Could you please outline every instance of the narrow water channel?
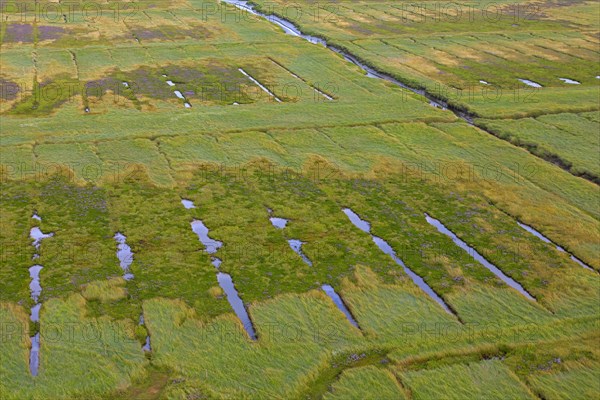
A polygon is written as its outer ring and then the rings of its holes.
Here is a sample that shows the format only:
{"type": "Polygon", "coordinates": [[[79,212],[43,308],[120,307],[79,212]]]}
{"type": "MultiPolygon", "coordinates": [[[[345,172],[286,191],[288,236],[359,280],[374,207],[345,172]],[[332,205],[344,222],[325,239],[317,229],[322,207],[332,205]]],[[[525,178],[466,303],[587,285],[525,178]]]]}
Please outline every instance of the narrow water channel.
{"type": "Polygon", "coordinates": [[[332,286],[326,284],[322,285],[322,289],[333,301],[339,310],[341,310],[351,324],[357,328],[361,329],[360,328],[357,322],[352,315],[342,299],[332,286]]]}
{"type": "Polygon", "coordinates": [[[566,250],[552,241],[541,233],[530,226],[517,221],[518,225],[525,230],[538,238],[544,242],[553,245],[558,251],[563,252],[568,254],[572,260],[582,267],[588,270],[596,272],[593,268],[582,261],[570,253],[566,252],[566,250]]]}
{"type": "MultiPolygon", "coordinates": [[[[236,289],[232,278],[229,274],[219,271],[216,276],[220,287],[221,287],[226,295],[228,301],[237,317],[241,322],[249,337],[253,340],[257,340],[256,333],[251,320],[243,302],[236,289]]],[[[209,230],[203,222],[195,219],[191,224],[193,232],[197,235],[200,241],[204,246],[207,253],[213,255],[223,246],[222,242],[213,239],[209,237],[209,230]]],[[[218,271],[222,263],[222,260],[212,255],[211,260],[212,264],[218,271]]],[[[182,199],[183,206],[187,209],[195,208],[194,203],[188,200],[182,199]]]]}
{"type": "MultiPolygon", "coordinates": [[[[30,310],[30,319],[35,325],[34,335],[31,338],[31,346],[29,360],[30,374],[37,377],[39,369],[40,339],[40,332],[39,328],[41,304],[40,299],[42,292],[42,288],[40,276],[43,266],[38,264],[29,267],[29,273],[31,281],[29,285],[31,298],[34,303],[30,310]]],[[[40,257],[39,253],[37,252],[40,248],[42,240],[52,237],[55,233],[43,233],[41,229],[37,226],[30,229],[30,237],[32,240],[32,246],[36,249],[36,253],[32,256],[34,260],[40,257]]],[[[31,219],[41,222],[42,218],[35,212],[31,219]]]]}
{"type": "Polygon", "coordinates": [[[457,316],[439,295],[425,282],[423,278],[410,269],[396,254],[392,247],[382,238],[372,235],[370,231],[370,224],[364,220],[356,213],[352,210],[348,208],[344,208],[343,211],[353,224],[362,231],[369,234],[374,242],[380,250],[391,257],[395,263],[402,267],[404,271],[419,288],[435,301],[448,313],[457,316]]]}
{"type": "Polygon", "coordinates": [[[513,279],[503,273],[504,272],[490,262],[481,255],[473,248],[469,246],[438,220],[425,213],[425,217],[428,223],[436,228],[441,233],[451,238],[454,243],[466,252],[473,258],[508,285],[530,300],[535,301],[537,300],[525,290],[522,285],[521,285],[513,279]]]}
{"type": "Polygon", "coordinates": [[[133,262],[133,253],[130,247],[126,242],[126,236],[119,232],[117,232],[114,237],[114,238],[117,243],[117,250],[116,255],[119,260],[121,269],[122,269],[124,274],[123,277],[126,280],[130,280],[134,279],[134,275],[130,272],[130,267],[133,262]]]}

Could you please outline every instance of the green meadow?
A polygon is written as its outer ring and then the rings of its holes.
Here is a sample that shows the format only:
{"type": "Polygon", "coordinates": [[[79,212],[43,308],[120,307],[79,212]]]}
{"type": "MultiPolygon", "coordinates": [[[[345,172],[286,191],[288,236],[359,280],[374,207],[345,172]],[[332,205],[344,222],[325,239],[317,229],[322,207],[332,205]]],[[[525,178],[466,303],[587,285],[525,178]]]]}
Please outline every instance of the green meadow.
{"type": "Polygon", "coordinates": [[[450,110],[432,107],[424,96],[384,80],[375,79],[334,51],[286,33],[278,26],[229,4],[196,0],[99,3],[96,19],[77,11],[53,21],[4,6],[0,34],[1,69],[0,74],[0,399],[40,399],[402,399],[596,399],[600,394],[600,257],[598,191],[598,20],[589,15],[598,6],[586,1],[570,3],[526,2],[516,11],[502,4],[494,16],[477,9],[457,17],[456,10],[432,2],[348,1],[318,4],[303,0],[291,6],[282,1],[253,3],[261,10],[284,17],[380,71],[470,113],[472,125],[450,110]],[[229,276],[257,338],[251,336],[223,276],[229,276]],[[431,215],[471,249],[466,251],[425,219],[431,215]],[[369,225],[368,233],[353,224],[343,210],[350,209],[369,225]],[[39,370],[32,375],[30,358],[39,336],[39,370]],[[322,287],[329,284],[340,297],[344,310],[322,287]],[[209,246],[197,230],[199,220],[208,231],[209,246]],[[473,257],[479,255],[502,272],[495,272],[473,257]],[[287,220],[283,230],[269,220],[275,217],[287,220]],[[544,87],[532,89],[518,79],[535,81],[544,87]],[[521,223],[543,235],[544,241],[520,227],[521,223]],[[576,79],[581,85],[568,84],[557,78],[576,79]],[[36,229],[47,236],[34,243],[36,229]],[[528,298],[508,283],[516,282],[528,298]]]}

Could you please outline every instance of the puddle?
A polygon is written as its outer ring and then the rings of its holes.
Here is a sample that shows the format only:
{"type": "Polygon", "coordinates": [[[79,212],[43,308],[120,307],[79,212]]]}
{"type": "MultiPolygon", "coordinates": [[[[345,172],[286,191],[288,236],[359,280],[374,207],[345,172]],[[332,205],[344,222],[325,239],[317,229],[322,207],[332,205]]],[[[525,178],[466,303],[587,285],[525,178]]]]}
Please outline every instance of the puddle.
{"type": "Polygon", "coordinates": [[[42,240],[54,236],[54,233],[44,234],[39,227],[32,227],[30,231],[30,236],[33,240],[33,246],[37,249],[39,249],[42,240]]]}
{"type": "Polygon", "coordinates": [[[293,77],[301,81],[312,88],[315,92],[330,101],[334,101],[334,98],[325,93],[309,83],[305,80],[296,74],[294,73],[284,66],[272,59],[271,58],[271,62],[283,69],[293,77]]]}
{"type": "Polygon", "coordinates": [[[218,249],[222,247],[223,243],[219,241],[211,239],[208,235],[209,231],[208,229],[201,220],[194,220],[191,224],[192,229],[197,235],[202,244],[204,245],[208,254],[212,254],[216,253],[218,249]]]}
{"type": "Polygon", "coordinates": [[[38,303],[42,292],[42,286],[40,283],[40,273],[44,267],[40,265],[35,265],[29,268],[29,277],[31,278],[31,282],[29,284],[29,289],[31,293],[31,298],[36,305],[31,309],[31,319],[34,323],[39,321],[39,313],[41,305],[38,303]]]}
{"type": "Polygon", "coordinates": [[[390,256],[398,265],[402,267],[404,271],[416,285],[440,305],[449,314],[455,315],[442,298],[417,274],[405,265],[403,261],[398,257],[393,249],[385,240],[370,233],[370,225],[367,221],[363,220],[352,210],[346,207],[343,211],[354,225],[362,231],[371,235],[373,241],[381,251],[390,256]]]}
{"type": "Polygon", "coordinates": [[[500,269],[488,261],[473,248],[469,246],[441,223],[440,221],[425,214],[426,219],[429,224],[435,227],[438,231],[451,238],[455,244],[465,251],[473,258],[499,278],[511,287],[513,288],[530,300],[535,301],[535,298],[532,296],[517,282],[503,273],[500,269]]]}
{"type": "Polygon", "coordinates": [[[126,236],[118,232],[114,235],[114,238],[117,242],[117,250],[116,254],[120,262],[120,266],[124,273],[123,278],[126,280],[132,280],[134,277],[129,268],[133,261],[133,253],[131,250],[130,246],[127,245],[126,240],[126,236]]]}
{"type": "Polygon", "coordinates": [[[85,113],[89,113],[90,112],[90,108],[88,107],[87,107],[84,109],[85,113]]]}
{"type": "Polygon", "coordinates": [[[190,108],[192,107],[190,103],[186,102],[184,104],[185,109],[186,108],[190,108]]]}
{"type": "Polygon", "coordinates": [[[560,78],[558,79],[564,82],[564,83],[577,85],[582,84],[578,81],[567,78],[560,78]]]}
{"type": "MultiPolygon", "coordinates": [[[[151,352],[152,351],[151,344],[150,336],[148,335],[147,334],[144,345],[142,347],[143,351],[147,352],[151,352]]],[[[145,320],[143,314],[141,314],[139,320],[139,325],[145,327],[145,320]]]]}
{"type": "Polygon", "coordinates": [[[481,80],[479,82],[485,85],[490,85],[487,81],[481,80]]]}
{"type": "Polygon", "coordinates": [[[178,90],[175,90],[174,93],[179,99],[185,100],[185,98],[182,93],[178,90]]]}
{"type": "Polygon", "coordinates": [[[297,253],[303,260],[307,265],[312,266],[313,266],[312,262],[311,261],[302,251],[302,245],[306,243],[296,239],[289,239],[288,242],[293,251],[297,253]]]}
{"type": "Polygon", "coordinates": [[[370,233],[370,225],[367,221],[363,220],[352,210],[348,208],[343,209],[343,211],[348,217],[353,224],[354,225],[361,230],[366,233],[370,233]]]}
{"type": "Polygon", "coordinates": [[[122,82],[123,86],[127,88],[129,87],[129,84],[126,82],[122,82]]]}
{"type": "Polygon", "coordinates": [[[216,275],[220,286],[224,291],[228,300],[234,311],[242,323],[245,329],[252,340],[256,340],[257,338],[252,323],[246,310],[243,302],[239,296],[237,290],[236,290],[230,275],[225,273],[220,272],[216,275]]]}
{"type": "Polygon", "coordinates": [[[279,229],[284,229],[289,221],[289,220],[282,218],[274,217],[270,217],[272,218],[269,218],[273,226],[279,229]]]}
{"type": "Polygon", "coordinates": [[[42,218],[36,213],[35,212],[32,216],[32,219],[35,219],[39,221],[42,221],[42,218]]]}
{"type": "Polygon", "coordinates": [[[518,80],[527,85],[533,87],[538,88],[542,88],[542,85],[539,84],[530,80],[526,79],[518,79],[518,80]]]}
{"type": "Polygon", "coordinates": [[[332,286],[325,284],[322,285],[322,289],[333,301],[338,308],[343,312],[350,323],[357,328],[359,328],[358,324],[352,315],[339,295],[337,294],[332,286]]]}
{"type": "Polygon", "coordinates": [[[181,199],[181,202],[183,206],[187,209],[192,209],[196,208],[193,202],[193,201],[186,199],[181,199]]]}
{"type": "Polygon", "coordinates": [[[166,83],[170,86],[175,86],[175,85],[171,80],[167,80],[166,83]]]}
{"type": "Polygon", "coordinates": [[[546,243],[553,245],[558,251],[563,252],[569,254],[570,258],[575,262],[584,268],[591,271],[595,271],[593,268],[566,251],[565,249],[553,242],[548,238],[541,233],[530,226],[529,226],[518,221],[517,220],[517,224],[522,228],[546,243]]]}
{"type": "Polygon", "coordinates": [[[265,92],[275,99],[277,102],[281,103],[282,101],[272,92],[253,77],[241,68],[237,69],[244,75],[249,78],[252,82],[258,86],[265,92]]]}
{"type": "Polygon", "coordinates": [[[211,263],[215,268],[219,269],[222,263],[222,260],[216,257],[214,257],[211,259],[211,263]]]}

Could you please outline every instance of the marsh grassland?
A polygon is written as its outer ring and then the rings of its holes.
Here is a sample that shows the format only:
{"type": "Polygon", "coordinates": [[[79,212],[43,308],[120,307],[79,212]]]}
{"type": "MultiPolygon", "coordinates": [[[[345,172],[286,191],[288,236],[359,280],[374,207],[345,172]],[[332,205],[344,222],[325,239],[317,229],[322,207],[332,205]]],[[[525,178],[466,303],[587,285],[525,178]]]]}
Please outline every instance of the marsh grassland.
{"type": "Polygon", "coordinates": [[[301,0],[292,7],[281,1],[256,1],[250,6],[293,22],[298,28],[416,91],[370,75],[339,53],[284,32],[280,26],[233,5],[197,0],[98,3],[96,19],[77,11],[52,20],[4,3],[1,27],[0,238],[0,399],[47,399],[597,399],[600,394],[600,257],[598,191],[599,84],[597,3],[524,2],[518,11],[500,4],[494,18],[477,8],[461,16],[435,2],[345,1],[322,4],[301,0]],[[448,104],[447,108],[433,107],[425,95],[448,104]]]}

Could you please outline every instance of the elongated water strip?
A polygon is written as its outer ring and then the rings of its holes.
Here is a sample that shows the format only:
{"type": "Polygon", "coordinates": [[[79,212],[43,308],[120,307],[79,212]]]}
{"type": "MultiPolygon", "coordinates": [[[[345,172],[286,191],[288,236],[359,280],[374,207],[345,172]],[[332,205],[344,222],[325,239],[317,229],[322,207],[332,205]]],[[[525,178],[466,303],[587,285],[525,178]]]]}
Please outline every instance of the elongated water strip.
{"type": "Polygon", "coordinates": [[[331,298],[337,307],[337,308],[341,310],[352,325],[360,329],[358,324],[346,306],[342,299],[332,286],[325,284],[322,287],[323,291],[331,298]]]}
{"type": "MultiPolygon", "coordinates": [[[[221,272],[217,272],[217,280],[220,286],[226,294],[227,299],[235,313],[241,322],[244,328],[252,340],[258,340],[254,328],[243,302],[234,286],[232,278],[229,274],[221,272]]],[[[215,254],[224,243],[210,238],[208,229],[201,220],[194,220],[191,224],[193,230],[197,235],[202,244],[204,245],[207,253],[211,254],[215,254]]],[[[218,270],[223,261],[213,255],[212,260],[213,266],[218,270]]],[[[185,203],[182,199],[182,204],[187,208],[193,208],[193,203],[185,203]]]]}
{"type": "Polygon", "coordinates": [[[126,237],[118,231],[114,237],[117,243],[117,250],[116,254],[118,259],[119,259],[120,265],[124,273],[123,278],[126,280],[132,280],[134,277],[130,270],[130,266],[133,262],[133,253],[130,247],[126,242],[126,237]]]}
{"type": "Polygon", "coordinates": [[[257,80],[250,75],[244,70],[242,68],[238,68],[239,71],[247,77],[254,83],[258,86],[265,92],[271,96],[278,102],[282,102],[277,96],[266,87],[263,85],[257,80]]]}
{"type": "Polygon", "coordinates": [[[217,273],[217,279],[221,288],[224,290],[228,301],[252,340],[256,340],[257,339],[255,331],[252,323],[247,312],[243,302],[239,296],[232,279],[230,275],[222,272],[217,273]]]}
{"type": "Polygon", "coordinates": [[[548,238],[541,233],[530,226],[529,226],[518,221],[517,220],[517,224],[522,228],[538,238],[544,242],[555,246],[558,251],[567,253],[574,262],[586,269],[592,271],[596,271],[592,267],[588,265],[573,255],[567,252],[560,246],[553,242],[548,238]]]}
{"type": "Polygon", "coordinates": [[[465,251],[473,258],[499,278],[511,287],[513,288],[530,300],[535,301],[537,300],[525,290],[522,285],[521,285],[513,279],[506,275],[496,266],[488,261],[473,248],[469,246],[441,223],[440,221],[426,214],[424,215],[428,223],[436,228],[440,232],[452,239],[454,243],[465,251]]]}
{"type": "Polygon", "coordinates": [[[343,211],[354,225],[362,231],[371,235],[373,241],[381,251],[390,256],[396,263],[402,267],[404,271],[418,287],[422,290],[441,306],[448,313],[452,315],[456,315],[439,295],[425,282],[423,278],[406,266],[402,260],[398,257],[393,249],[385,240],[370,233],[371,228],[369,223],[361,218],[352,210],[346,207],[343,211]]]}

